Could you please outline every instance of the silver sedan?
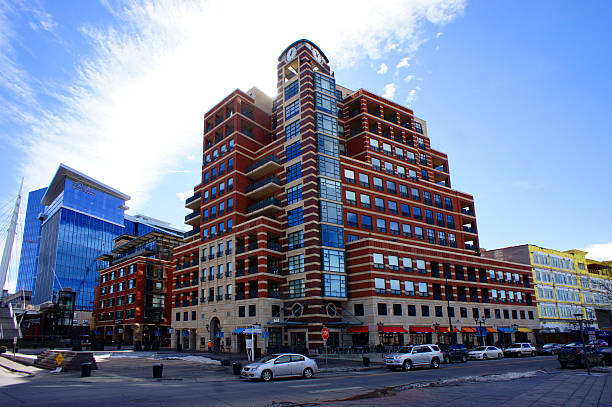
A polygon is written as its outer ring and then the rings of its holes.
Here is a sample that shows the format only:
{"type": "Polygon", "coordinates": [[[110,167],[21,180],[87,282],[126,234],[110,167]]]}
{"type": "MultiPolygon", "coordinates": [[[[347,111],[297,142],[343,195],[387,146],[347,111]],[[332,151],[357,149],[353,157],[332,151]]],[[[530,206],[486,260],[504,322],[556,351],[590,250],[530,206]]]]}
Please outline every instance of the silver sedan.
{"type": "Polygon", "coordinates": [[[255,363],[244,366],[241,372],[241,377],[251,379],[259,379],[263,381],[269,381],[277,377],[300,376],[310,380],[318,370],[318,366],[314,360],[299,354],[274,354],[265,357],[255,363]]]}
{"type": "Polygon", "coordinates": [[[503,352],[498,348],[494,346],[480,346],[469,352],[469,359],[499,359],[503,358],[503,352]]]}

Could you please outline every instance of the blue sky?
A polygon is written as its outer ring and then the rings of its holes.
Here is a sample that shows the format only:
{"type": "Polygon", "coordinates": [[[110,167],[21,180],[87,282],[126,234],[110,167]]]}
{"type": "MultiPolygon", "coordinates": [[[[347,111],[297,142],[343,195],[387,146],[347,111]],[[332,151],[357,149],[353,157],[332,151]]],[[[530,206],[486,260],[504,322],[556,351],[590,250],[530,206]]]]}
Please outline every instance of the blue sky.
{"type": "Polygon", "coordinates": [[[200,180],[203,114],[230,91],[257,86],[271,95],[275,92],[276,57],[292,41],[306,37],[318,44],[332,61],[338,83],[352,89],[365,88],[412,107],[416,115],[427,121],[432,146],[449,154],[452,186],[475,196],[481,247],[492,248],[528,242],[556,249],[589,248],[593,258],[612,258],[610,207],[611,140],[607,117],[611,106],[612,2],[541,1],[537,2],[434,0],[371,2],[314,2],[307,12],[296,10],[283,1],[263,9],[253,2],[218,2],[20,1],[0,0],[0,117],[1,217],[6,218],[22,175],[28,190],[47,185],[61,161],[131,195],[130,214],[142,213],[172,222],[179,227],[186,212],[181,201],[200,180]]]}

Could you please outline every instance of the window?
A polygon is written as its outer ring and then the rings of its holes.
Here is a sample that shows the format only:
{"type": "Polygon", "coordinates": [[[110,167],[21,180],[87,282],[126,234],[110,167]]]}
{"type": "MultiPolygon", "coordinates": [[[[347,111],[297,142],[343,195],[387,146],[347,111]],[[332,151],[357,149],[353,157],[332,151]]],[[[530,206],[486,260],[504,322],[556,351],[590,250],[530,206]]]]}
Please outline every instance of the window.
{"type": "Polygon", "coordinates": [[[421,171],[421,175],[424,180],[429,180],[428,170],[422,169],[421,171]]]}
{"type": "Polygon", "coordinates": [[[322,200],[320,203],[321,221],[342,225],[343,223],[342,215],[343,213],[342,205],[338,203],[331,202],[322,200]]]}
{"type": "Polygon", "coordinates": [[[408,305],[408,313],[407,311],[408,316],[416,316],[416,306],[414,305],[408,305]]]}
{"type": "Polygon", "coordinates": [[[413,207],[413,217],[416,219],[421,220],[422,218],[422,213],[421,208],[417,207],[413,207]]]}
{"type": "Polygon", "coordinates": [[[358,227],[358,215],[355,213],[351,212],[347,212],[347,226],[352,227],[358,227]]]}
{"type": "Polygon", "coordinates": [[[180,312],[176,312],[175,316],[175,320],[178,321],[182,320],[181,319],[181,317],[180,319],[181,316],[180,312]]]}
{"type": "Polygon", "coordinates": [[[316,109],[335,115],[337,112],[337,103],[335,98],[325,94],[317,92],[315,92],[315,99],[316,109]]]}
{"type": "Polygon", "coordinates": [[[374,151],[380,151],[380,145],[378,140],[371,138],[370,139],[370,149],[374,151]]]}
{"type": "Polygon", "coordinates": [[[425,305],[422,305],[421,308],[421,312],[423,317],[428,317],[430,314],[429,310],[429,306],[425,305]]]}
{"type": "Polygon", "coordinates": [[[348,169],[344,169],[344,177],[347,182],[355,184],[353,183],[357,182],[355,180],[355,175],[354,171],[348,169]]]}
{"type": "Polygon", "coordinates": [[[407,224],[402,224],[402,235],[405,237],[411,238],[412,236],[411,230],[411,226],[407,224]]]}
{"type": "Polygon", "coordinates": [[[328,93],[335,94],[335,83],[334,79],[324,75],[319,72],[315,72],[315,89],[319,91],[323,91],[328,93]]]}
{"type": "Polygon", "coordinates": [[[290,118],[299,114],[300,112],[300,102],[301,101],[297,100],[293,102],[286,106],[285,111],[285,121],[289,120],[290,118]]]}
{"type": "Polygon", "coordinates": [[[316,119],[316,127],[317,131],[326,134],[334,136],[338,135],[337,134],[337,118],[332,116],[325,115],[317,112],[315,113],[316,119]]]}
{"type": "Polygon", "coordinates": [[[363,215],[361,217],[361,222],[362,228],[370,230],[372,230],[372,218],[371,216],[363,215]]]}
{"type": "Polygon", "coordinates": [[[340,179],[340,164],[339,160],[325,156],[318,156],[318,170],[320,175],[326,176],[331,178],[340,179]]]}
{"type": "Polygon", "coordinates": [[[303,209],[304,208],[300,207],[295,209],[287,211],[288,215],[288,224],[291,228],[291,226],[295,226],[303,223],[303,209]]]}
{"type": "Polygon", "coordinates": [[[397,202],[389,200],[387,204],[388,208],[390,214],[398,214],[398,209],[397,202]]]}
{"type": "Polygon", "coordinates": [[[385,171],[389,174],[394,174],[393,165],[392,163],[386,162],[384,163],[385,171]]]}
{"type": "Polygon", "coordinates": [[[285,129],[286,135],[286,140],[289,140],[295,137],[300,135],[300,121],[298,120],[287,125],[285,129]]]}
{"type": "Polygon", "coordinates": [[[238,317],[245,317],[245,306],[239,306],[238,309],[238,317]]]}
{"type": "Polygon", "coordinates": [[[346,276],[342,275],[327,274],[323,274],[323,295],[331,297],[346,297],[346,276]]]}
{"type": "Polygon", "coordinates": [[[289,234],[288,237],[288,246],[289,250],[291,250],[303,247],[303,231],[301,230],[289,234]]]}
{"type": "Polygon", "coordinates": [[[423,282],[419,282],[419,295],[423,297],[427,297],[428,296],[428,292],[427,283],[423,282]]]}
{"type": "Polygon", "coordinates": [[[360,194],[360,197],[361,207],[369,209],[371,206],[370,196],[365,194],[360,194]]]}
{"type": "Polygon", "coordinates": [[[410,206],[402,203],[401,206],[401,215],[405,217],[410,217],[410,206]]]}
{"type": "Polygon", "coordinates": [[[396,188],[396,184],[394,182],[390,181],[386,181],[387,192],[392,194],[396,194],[397,192],[396,188]]]}
{"type": "Polygon", "coordinates": [[[425,260],[419,259],[418,258],[416,262],[417,264],[417,271],[424,274],[427,273],[426,265],[425,260]]]}
{"type": "Polygon", "coordinates": [[[418,189],[416,188],[411,188],[411,196],[413,200],[420,200],[420,193],[418,189]]]}
{"type": "Polygon", "coordinates": [[[377,305],[378,311],[378,315],[382,315],[385,316],[387,315],[387,305],[384,303],[378,303],[377,305]]]}
{"type": "Polygon", "coordinates": [[[386,286],[385,279],[381,278],[375,278],[375,292],[378,294],[385,294],[386,292],[386,286]]]}
{"type": "Polygon", "coordinates": [[[320,186],[320,197],[323,198],[341,202],[342,199],[341,194],[341,185],[339,181],[335,181],[325,178],[319,178],[320,186]]]}
{"type": "Polygon", "coordinates": [[[289,274],[293,274],[300,273],[304,271],[304,254],[299,254],[301,255],[291,256],[288,259],[288,266],[289,274]]]}
{"type": "Polygon", "coordinates": [[[364,316],[364,305],[362,304],[354,304],[354,315],[357,316],[364,316]]]}
{"type": "Polygon", "coordinates": [[[288,162],[295,158],[299,157],[301,153],[301,146],[300,141],[298,141],[286,147],[286,161],[288,162]]]}
{"type": "Polygon", "coordinates": [[[509,314],[509,310],[508,309],[504,309],[503,311],[504,319],[508,319],[510,318],[509,314]]]}
{"type": "Polygon", "coordinates": [[[301,162],[292,165],[288,167],[287,168],[287,178],[286,182],[288,183],[297,179],[301,178],[301,162]]]}
{"type": "Polygon", "coordinates": [[[429,191],[423,191],[423,202],[428,205],[432,205],[431,194],[429,191]]]}
{"type": "Polygon", "coordinates": [[[399,228],[399,223],[394,221],[389,221],[389,225],[390,233],[396,235],[400,235],[399,228]]]}
{"type": "Polygon", "coordinates": [[[287,203],[288,205],[299,201],[302,199],[302,186],[301,184],[287,189],[287,203]]]}
{"type": "Polygon", "coordinates": [[[346,203],[350,205],[356,205],[356,196],[355,192],[347,190],[345,192],[346,203]]]}
{"type": "Polygon", "coordinates": [[[253,304],[248,306],[249,312],[249,317],[253,317],[256,316],[256,305],[253,304]]]}
{"type": "Polygon", "coordinates": [[[383,198],[375,197],[375,206],[376,210],[383,212],[385,211],[385,206],[383,198]]]}
{"type": "Polygon", "coordinates": [[[396,316],[402,316],[402,305],[400,304],[393,304],[393,314],[396,316]]]}
{"type": "Polygon", "coordinates": [[[380,171],[381,169],[381,162],[379,159],[375,158],[371,158],[371,161],[372,167],[376,170],[380,171]]]}
{"type": "Polygon", "coordinates": [[[344,240],[343,229],[340,227],[323,224],[321,225],[322,245],[324,246],[328,246],[340,248],[344,248],[344,240]]]}
{"type": "Polygon", "coordinates": [[[377,226],[377,230],[378,232],[387,233],[386,222],[384,219],[377,218],[376,221],[377,226]]]}
{"type": "MultiPolygon", "coordinates": [[[[322,249],[322,257],[323,269],[324,271],[339,272],[345,273],[345,261],[344,252],[336,250],[328,249],[322,249]]],[[[303,258],[302,261],[303,264],[303,258]]]]}
{"type": "Polygon", "coordinates": [[[453,209],[452,201],[451,198],[447,197],[444,198],[444,203],[445,209],[452,211],[453,209]]]}
{"type": "Polygon", "coordinates": [[[472,308],[472,317],[476,319],[480,317],[479,310],[478,308],[472,308]]]}
{"type": "Polygon", "coordinates": [[[289,297],[291,298],[295,298],[304,297],[305,295],[305,279],[299,279],[297,280],[293,280],[289,281],[289,297]]]}
{"type": "Polygon", "coordinates": [[[299,80],[297,80],[292,83],[286,86],[285,89],[285,101],[289,100],[289,99],[298,94],[299,88],[299,80]]]}
{"type": "Polygon", "coordinates": [[[369,182],[369,178],[367,174],[365,174],[359,173],[359,181],[360,185],[364,187],[368,187],[370,186],[369,182]]]}
{"type": "Polygon", "coordinates": [[[442,317],[443,315],[443,313],[442,306],[435,306],[435,316],[438,317],[442,317]]]}
{"type": "Polygon", "coordinates": [[[419,227],[415,226],[414,228],[414,232],[415,238],[423,240],[424,238],[423,231],[422,227],[419,227]]]}
{"type": "Polygon", "coordinates": [[[338,140],[332,137],[321,134],[317,134],[318,148],[318,152],[336,157],[339,157],[339,144],[338,140]]]}
{"type": "Polygon", "coordinates": [[[384,258],[383,254],[379,253],[373,253],[373,258],[374,268],[383,269],[384,269],[384,258]]]}
{"type": "Polygon", "coordinates": [[[460,317],[463,318],[467,318],[467,308],[463,307],[461,307],[460,310],[460,317]]]}
{"type": "Polygon", "coordinates": [[[373,184],[375,189],[379,191],[384,191],[382,179],[375,177],[373,177],[373,184]]]}
{"type": "Polygon", "coordinates": [[[405,295],[410,296],[414,296],[415,294],[414,282],[410,281],[406,281],[404,282],[405,290],[405,295]]]}

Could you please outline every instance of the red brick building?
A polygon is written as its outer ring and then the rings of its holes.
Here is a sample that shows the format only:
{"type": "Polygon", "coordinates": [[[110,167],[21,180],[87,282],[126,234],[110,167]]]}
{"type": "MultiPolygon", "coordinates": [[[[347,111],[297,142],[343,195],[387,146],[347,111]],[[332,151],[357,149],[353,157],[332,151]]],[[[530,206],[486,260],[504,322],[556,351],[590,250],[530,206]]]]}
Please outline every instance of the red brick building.
{"type": "Polygon", "coordinates": [[[101,256],[99,260],[108,261],[108,267],[99,270],[99,283],[95,289],[94,314],[96,325],[96,338],[108,344],[112,343],[133,344],[139,342],[145,346],[170,346],[170,321],[172,297],[172,278],[175,267],[172,260],[172,249],[183,241],[181,237],[157,231],[153,231],[139,237],[123,235],[115,239],[115,247],[110,254],[101,256]]]}
{"type": "Polygon", "coordinates": [[[529,268],[523,265],[486,259],[480,256],[473,196],[452,189],[447,155],[431,148],[426,123],[407,108],[363,90],[353,92],[336,84],[323,51],[306,39],[291,44],[278,58],[278,94],[273,100],[254,88],[245,93],[236,89],[204,116],[203,176],[185,205],[194,211],[185,218],[194,229],[188,233],[190,241],[175,250],[176,273],[172,284],[182,287],[174,291],[173,343],[195,349],[213,341],[216,348],[244,350],[244,333],[255,327],[259,350],[288,346],[317,348],[324,345],[319,331],[325,326],[330,330],[330,346],[391,344],[451,340],[442,334],[451,327],[462,333],[460,340],[475,342],[476,315],[488,330],[487,342],[525,338],[537,324],[529,268]]]}

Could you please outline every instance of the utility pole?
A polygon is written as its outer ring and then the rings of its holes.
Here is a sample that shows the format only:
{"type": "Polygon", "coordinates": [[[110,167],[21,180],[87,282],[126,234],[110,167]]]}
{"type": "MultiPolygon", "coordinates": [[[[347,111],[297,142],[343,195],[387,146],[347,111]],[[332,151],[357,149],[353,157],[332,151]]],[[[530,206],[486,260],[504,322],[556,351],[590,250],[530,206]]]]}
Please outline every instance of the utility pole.
{"type": "Polygon", "coordinates": [[[6,238],[2,259],[0,265],[0,292],[2,292],[6,279],[11,255],[16,232],[17,223],[19,212],[21,200],[21,196],[23,184],[23,177],[21,183],[10,222],[6,238]]]}
{"type": "Polygon", "coordinates": [[[584,330],[583,326],[585,322],[587,322],[583,317],[583,313],[575,314],[574,315],[574,316],[577,320],[577,322],[579,325],[580,332],[582,344],[583,355],[588,375],[590,375],[590,365],[586,352],[586,345],[584,335],[584,330]]]}

